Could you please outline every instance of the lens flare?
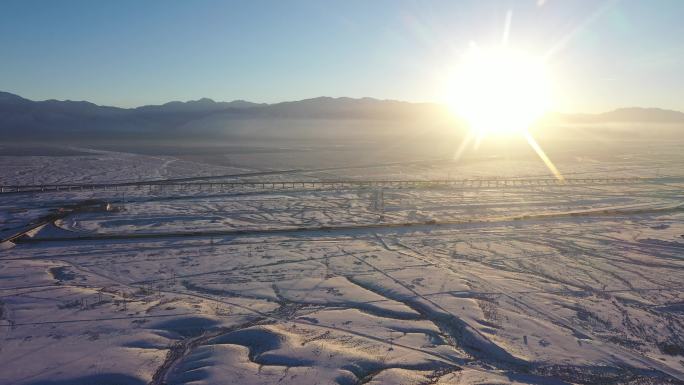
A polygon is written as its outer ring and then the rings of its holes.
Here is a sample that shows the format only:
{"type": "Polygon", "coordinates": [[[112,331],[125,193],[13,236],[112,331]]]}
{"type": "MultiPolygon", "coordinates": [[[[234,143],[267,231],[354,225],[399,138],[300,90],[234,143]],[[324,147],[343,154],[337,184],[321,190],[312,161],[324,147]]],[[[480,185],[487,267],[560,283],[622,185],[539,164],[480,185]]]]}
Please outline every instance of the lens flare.
{"type": "Polygon", "coordinates": [[[469,50],[455,72],[447,99],[447,103],[456,115],[466,120],[477,136],[482,136],[521,133],[548,111],[551,98],[547,72],[542,60],[518,51],[504,47],[489,50],[476,48],[469,50]]]}
{"type": "Polygon", "coordinates": [[[542,58],[538,58],[520,51],[513,50],[506,45],[493,49],[483,49],[472,46],[455,70],[446,98],[446,102],[454,114],[467,122],[470,128],[470,132],[457,151],[454,158],[460,158],[466,146],[474,141],[476,147],[486,137],[497,136],[522,135],[547,167],[559,181],[563,181],[562,175],[527,129],[549,111],[552,101],[548,72],[542,58]]]}

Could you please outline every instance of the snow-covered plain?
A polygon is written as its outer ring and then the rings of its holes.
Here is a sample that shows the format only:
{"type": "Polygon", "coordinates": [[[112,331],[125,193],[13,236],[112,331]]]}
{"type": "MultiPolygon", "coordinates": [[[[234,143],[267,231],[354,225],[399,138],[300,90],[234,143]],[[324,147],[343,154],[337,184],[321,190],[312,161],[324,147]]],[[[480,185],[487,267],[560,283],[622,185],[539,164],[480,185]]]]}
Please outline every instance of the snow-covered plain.
{"type": "MultiPolygon", "coordinates": [[[[381,204],[376,188],[241,190],[199,188],[175,189],[127,187],[112,190],[0,195],[0,234],[5,238],[59,207],[93,198],[113,203],[116,211],[76,212],[31,232],[30,237],[0,247],[0,384],[106,384],[684,384],[684,183],[650,181],[624,185],[533,186],[498,188],[412,187],[383,188],[381,204]]],[[[206,175],[225,175],[265,171],[257,165],[219,166],[174,158],[80,149],[92,153],[64,156],[2,157],[2,184],[128,181],[206,175]]],[[[490,159],[480,162],[424,161],[350,167],[268,175],[268,180],[419,179],[491,176],[521,177],[547,174],[541,161],[490,159]]],[[[557,163],[568,177],[681,176],[684,162],[675,145],[667,151],[613,158],[610,162],[571,158],[557,163]]],[[[287,163],[273,169],[289,170],[287,163]]]]}

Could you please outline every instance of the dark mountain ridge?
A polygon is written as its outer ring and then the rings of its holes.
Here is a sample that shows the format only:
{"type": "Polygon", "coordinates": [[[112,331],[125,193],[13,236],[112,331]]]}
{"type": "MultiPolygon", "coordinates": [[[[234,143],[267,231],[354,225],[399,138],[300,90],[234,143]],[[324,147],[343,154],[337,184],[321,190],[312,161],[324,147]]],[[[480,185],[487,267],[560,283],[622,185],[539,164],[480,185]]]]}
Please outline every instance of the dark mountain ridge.
{"type": "Polygon", "coordinates": [[[575,122],[647,122],[670,123],[677,123],[684,122],[684,112],[655,108],[629,107],[627,108],[621,108],[606,112],[597,114],[566,114],[564,119],[575,122]]]}
{"type": "MultiPolygon", "coordinates": [[[[416,103],[368,98],[322,97],[271,104],[257,103],[242,100],[219,102],[206,98],[186,102],[174,101],[159,105],[149,105],[133,108],[102,106],[85,101],[56,100],[34,101],[6,92],[0,92],[0,132],[6,140],[86,139],[107,138],[122,139],[197,136],[202,134],[213,135],[230,133],[231,128],[246,120],[252,121],[281,119],[355,121],[424,122],[449,119],[449,110],[440,104],[416,103]],[[206,129],[206,124],[199,123],[212,121],[212,129],[206,129]]],[[[624,108],[600,114],[556,114],[563,121],[574,123],[636,122],[684,123],[684,112],[650,108],[624,108]]]]}

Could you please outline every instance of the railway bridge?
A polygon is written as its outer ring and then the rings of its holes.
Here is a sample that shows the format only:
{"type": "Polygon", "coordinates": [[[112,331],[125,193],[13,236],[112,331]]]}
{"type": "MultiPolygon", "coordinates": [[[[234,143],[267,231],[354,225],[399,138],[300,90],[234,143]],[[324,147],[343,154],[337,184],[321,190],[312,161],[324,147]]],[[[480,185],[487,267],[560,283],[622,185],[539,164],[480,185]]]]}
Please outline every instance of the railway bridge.
{"type": "Polygon", "coordinates": [[[419,188],[442,187],[464,188],[468,189],[549,186],[563,187],[589,185],[618,185],[684,183],[684,177],[668,177],[650,178],[628,177],[608,178],[569,178],[561,180],[552,178],[495,178],[406,180],[394,179],[359,180],[249,180],[211,181],[200,181],[180,182],[172,180],[161,180],[109,183],[84,183],[17,185],[0,185],[0,194],[40,193],[93,190],[123,190],[131,188],[147,189],[158,189],[164,191],[182,191],[186,190],[213,191],[245,190],[252,191],[282,189],[319,189],[382,188],[419,188]]]}

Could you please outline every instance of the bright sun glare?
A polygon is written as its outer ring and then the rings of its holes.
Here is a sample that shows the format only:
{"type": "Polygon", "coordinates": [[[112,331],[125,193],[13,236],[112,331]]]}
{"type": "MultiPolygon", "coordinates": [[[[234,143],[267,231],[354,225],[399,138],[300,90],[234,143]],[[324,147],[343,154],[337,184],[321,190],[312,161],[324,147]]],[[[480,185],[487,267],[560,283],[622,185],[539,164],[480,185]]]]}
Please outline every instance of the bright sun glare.
{"type": "Polygon", "coordinates": [[[482,49],[474,47],[466,54],[457,69],[449,87],[448,103],[455,114],[467,121],[472,132],[462,143],[455,156],[457,159],[473,137],[476,138],[476,146],[483,137],[492,136],[522,135],[548,168],[559,181],[565,179],[527,129],[547,112],[551,104],[550,85],[547,72],[542,59],[503,46],[496,49],[482,49]]]}
{"type": "Polygon", "coordinates": [[[474,134],[480,137],[496,135],[524,134],[529,126],[542,116],[549,108],[551,100],[547,72],[542,60],[518,51],[505,47],[494,49],[484,49],[472,47],[456,69],[450,88],[447,103],[456,115],[466,120],[474,134]]]}

